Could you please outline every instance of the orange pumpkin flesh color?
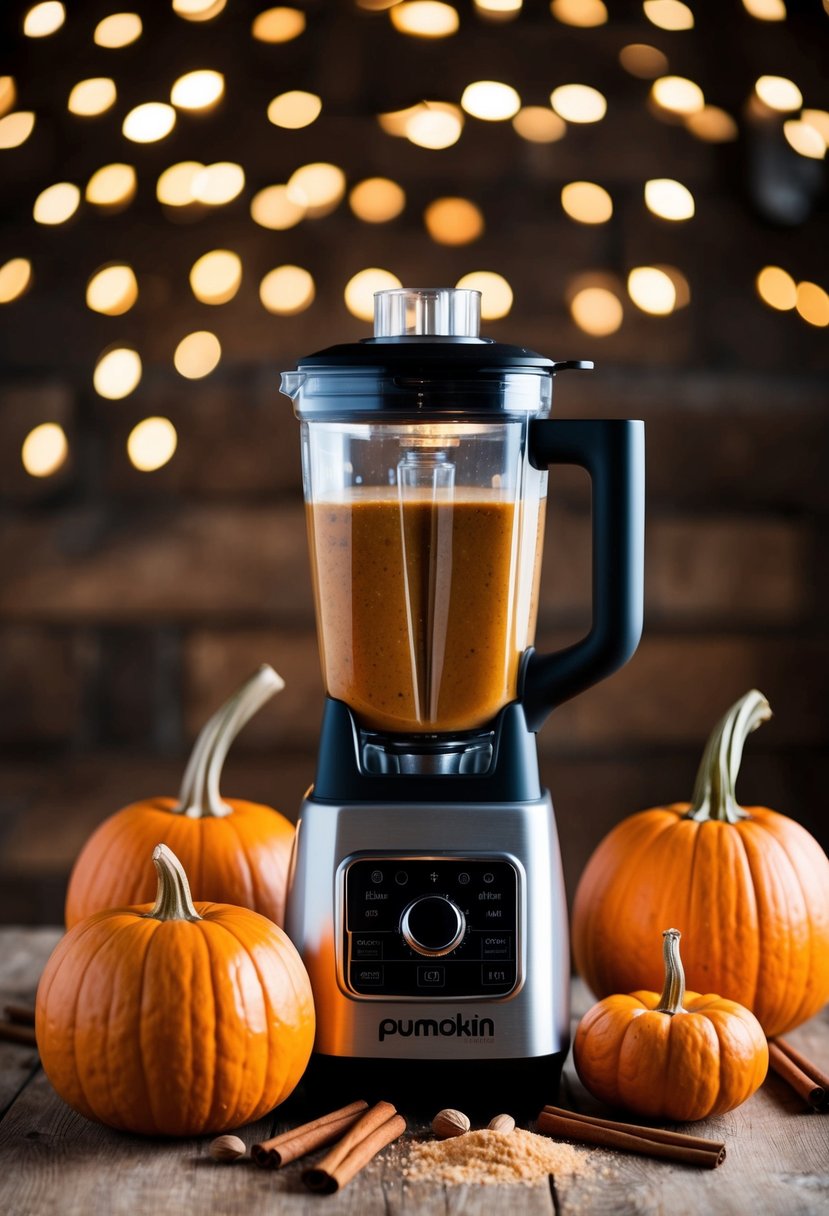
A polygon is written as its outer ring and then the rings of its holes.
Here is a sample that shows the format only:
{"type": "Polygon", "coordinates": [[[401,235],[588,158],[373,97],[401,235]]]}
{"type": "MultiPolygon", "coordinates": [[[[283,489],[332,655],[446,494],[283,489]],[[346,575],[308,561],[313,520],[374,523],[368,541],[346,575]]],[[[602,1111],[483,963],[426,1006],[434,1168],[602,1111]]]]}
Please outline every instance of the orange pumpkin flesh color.
{"type": "Polygon", "coordinates": [[[639,987],[658,988],[662,980],[657,937],[662,924],[676,924],[685,936],[685,970],[689,984],[697,991],[714,991],[753,1010],[769,1038],[783,1033],[817,1013],[829,998],[829,860],[815,839],[794,821],[765,807],[739,807],[734,790],[746,736],[772,714],[761,693],[752,690],[733,706],[711,734],[702,760],[692,803],[656,808],[633,815],[616,826],[593,852],[578,886],[573,911],[573,953],[577,969],[598,997],[639,987]]]}
{"type": "Polygon", "coordinates": [[[68,932],[49,959],[36,995],[36,1035],[42,1066],[59,1095],[79,1113],[115,1128],[150,1135],[183,1136],[222,1132],[263,1116],[291,1093],[305,1070],[314,1041],[315,1021],[311,986],[299,955],[283,931],[254,911],[221,904],[192,902],[185,871],[170,849],[160,844],[152,854],[158,877],[157,899],[153,907],[119,908],[95,914],[68,932]]]}
{"type": "Polygon", "coordinates": [[[70,877],[65,912],[67,928],[99,910],[151,901],[154,895],[153,880],[144,860],[157,842],[163,841],[175,852],[190,875],[195,898],[249,907],[278,924],[283,923],[288,869],[295,828],[285,817],[266,805],[222,798],[218,789],[222,768],[230,743],[253,714],[285,684],[272,668],[264,664],[213,716],[200,733],[186,770],[178,800],[160,797],[134,803],[109,817],[95,830],[80,853],[70,877]]]}
{"type": "Polygon", "coordinates": [[[574,1059],[581,1081],[593,1095],[611,1106],[620,1106],[649,1117],[688,1121],[724,1113],[745,1102],[761,1085],[768,1070],[768,1046],[758,1019],[741,1005],[712,994],[703,995],[685,990],[677,929],[663,932],[665,973],[663,993],[644,991],[607,997],[586,1013],[578,1028],[574,1044],[574,1059]]]}

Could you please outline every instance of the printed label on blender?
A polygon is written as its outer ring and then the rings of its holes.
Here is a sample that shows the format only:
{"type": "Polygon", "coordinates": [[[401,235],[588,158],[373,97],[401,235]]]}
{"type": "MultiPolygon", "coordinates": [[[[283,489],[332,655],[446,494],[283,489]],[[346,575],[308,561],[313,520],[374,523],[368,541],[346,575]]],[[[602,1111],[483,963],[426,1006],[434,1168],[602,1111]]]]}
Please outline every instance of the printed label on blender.
{"type": "Polygon", "coordinates": [[[420,1038],[425,1037],[454,1037],[475,1040],[495,1037],[494,1022],[492,1018],[480,1018],[476,1015],[466,1018],[459,1013],[454,1016],[441,1019],[382,1019],[378,1027],[378,1037],[381,1044],[386,1038],[395,1036],[420,1038]]]}

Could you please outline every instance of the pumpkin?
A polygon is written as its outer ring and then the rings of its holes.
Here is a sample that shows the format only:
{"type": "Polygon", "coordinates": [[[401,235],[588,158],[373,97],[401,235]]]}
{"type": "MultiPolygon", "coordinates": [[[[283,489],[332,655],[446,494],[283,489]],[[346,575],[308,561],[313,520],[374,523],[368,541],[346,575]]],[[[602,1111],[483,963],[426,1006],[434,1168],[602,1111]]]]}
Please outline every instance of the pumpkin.
{"type": "Polygon", "coordinates": [[[176,853],[191,876],[195,898],[249,907],[276,923],[283,924],[288,870],[294,835],[294,825],[271,807],[236,799],[222,799],[219,789],[222,767],[231,742],[248,720],[284,683],[272,668],[264,664],[210,719],[198,737],[185,772],[178,800],[161,796],[136,802],[110,816],[95,830],[79,854],[70,877],[65,910],[67,928],[99,910],[151,901],[154,895],[154,881],[145,860],[157,842],[164,842],[176,853]]]}
{"type": "Polygon", "coordinates": [[[257,912],[224,904],[192,901],[186,874],[177,857],[163,844],[152,852],[158,883],[155,904],[101,911],[72,928],[56,947],[41,978],[36,1001],[36,1040],[45,1073],[62,1099],[86,1117],[119,1129],[150,1135],[180,1136],[222,1132],[263,1116],[292,1092],[305,1070],[314,1041],[315,1019],[311,986],[300,957],[284,932],[257,912]]]}
{"type": "Polygon", "coordinates": [[[769,1038],[783,1033],[817,1013],[829,998],[829,860],[815,839],[793,820],[765,807],[740,807],[734,791],[746,736],[772,715],[766,700],[757,690],[747,693],[724,716],[708,740],[691,802],[645,810],[624,820],[597,846],[581,878],[574,901],[573,948],[576,967],[597,996],[661,985],[661,970],[657,943],[660,924],[675,924],[686,937],[685,968],[689,984],[697,991],[714,991],[753,1010],[769,1038]]]}
{"type": "Polygon", "coordinates": [[[646,1117],[688,1121],[730,1111],[745,1101],[761,1086],[768,1069],[768,1048],[764,1032],[754,1015],[742,1006],[716,995],[687,992],[679,948],[680,932],[670,928],[663,933],[664,985],[661,993],[642,991],[607,997],[592,1008],[579,1023],[574,1043],[574,1059],[581,1081],[595,1097],[612,1106],[622,1106],[646,1117]]]}

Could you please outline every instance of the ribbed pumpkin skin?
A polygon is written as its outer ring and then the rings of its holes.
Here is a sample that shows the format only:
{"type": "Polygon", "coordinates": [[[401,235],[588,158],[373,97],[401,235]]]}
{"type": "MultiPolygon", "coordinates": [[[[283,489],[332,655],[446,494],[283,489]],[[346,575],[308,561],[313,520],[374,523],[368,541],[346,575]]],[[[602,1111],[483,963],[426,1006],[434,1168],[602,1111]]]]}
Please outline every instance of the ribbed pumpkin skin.
{"type": "Polygon", "coordinates": [[[273,808],[245,801],[224,799],[233,812],[223,817],[207,816],[192,818],[171,812],[177,800],[161,797],[131,804],[103,821],[84,845],[70,876],[65,912],[67,928],[101,910],[146,902],[155,896],[156,878],[146,860],[157,843],[166,843],[180,859],[190,879],[193,898],[248,907],[281,926],[284,919],[288,869],[295,827],[273,808]]]}
{"type": "Polygon", "coordinates": [[[684,818],[687,803],[637,813],[616,826],[594,851],[581,878],[575,898],[572,929],[575,966],[597,996],[661,986],[660,930],[668,923],[682,931],[684,964],[688,985],[699,991],[713,991],[752,1010],[770,1038],[783,1033],[817,1013],[829,998],[829,860],[813,837],[793,820],[763,807],[744,808],[750,817],[733,824],[714,819],[700,822],[684,818]]]}
{"type": "Polygon", "coordinates": [[[768,1069],[768,1050],[765,1036],[756,1018],[740,1005],[716,996],[686,991],[682,1006],[687,1012],[670,1015],[656,1011],[661,995],[641,990],[629,995],[613,995],[596,1004],[581,1020],[574,1043],[574,1058],[581,1081],[594,1096],[611,1106],[623,1107],[647,1117],[691,1121],[726,1112],[745,1102],[762,1084],[768,1069]]]}
{"type": "Polygon", "coordinates": [[[36,1007],[36,1038],[43,1068],[60,1097],[81,1114],[112,1127],[148,1135],[183,1136],[222,1132],[263,1116],[292,1092],[305,1070],[314,1041],[315,1019],[310,983],[299,956],[284,932],[250,910],[208,903],[195,904],[202,921],[142,919],[149,907],[100,912],[70,930],[50,957],[38,988],[36,1007]]]}

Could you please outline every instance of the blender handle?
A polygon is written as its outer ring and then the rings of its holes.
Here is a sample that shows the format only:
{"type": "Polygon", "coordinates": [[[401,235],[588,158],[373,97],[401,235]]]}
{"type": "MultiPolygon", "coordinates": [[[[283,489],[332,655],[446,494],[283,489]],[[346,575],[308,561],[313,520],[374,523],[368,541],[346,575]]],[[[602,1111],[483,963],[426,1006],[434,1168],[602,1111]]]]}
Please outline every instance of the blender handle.
{"type": "Polygon", "coordinates": [[[529,458],[534,467],[543,469],[552,464],[575,464],[587,469],[592,481],[592,628],[584,639],[558,652],[542,656],[530,648],[524,657],[521,699],[530,731],[537,731],[553,708],[620,668],[635,652],[642,632],[644,565],[644,424],[635,420],[563,420],[535,419],[530,421],[529,458]]]}

